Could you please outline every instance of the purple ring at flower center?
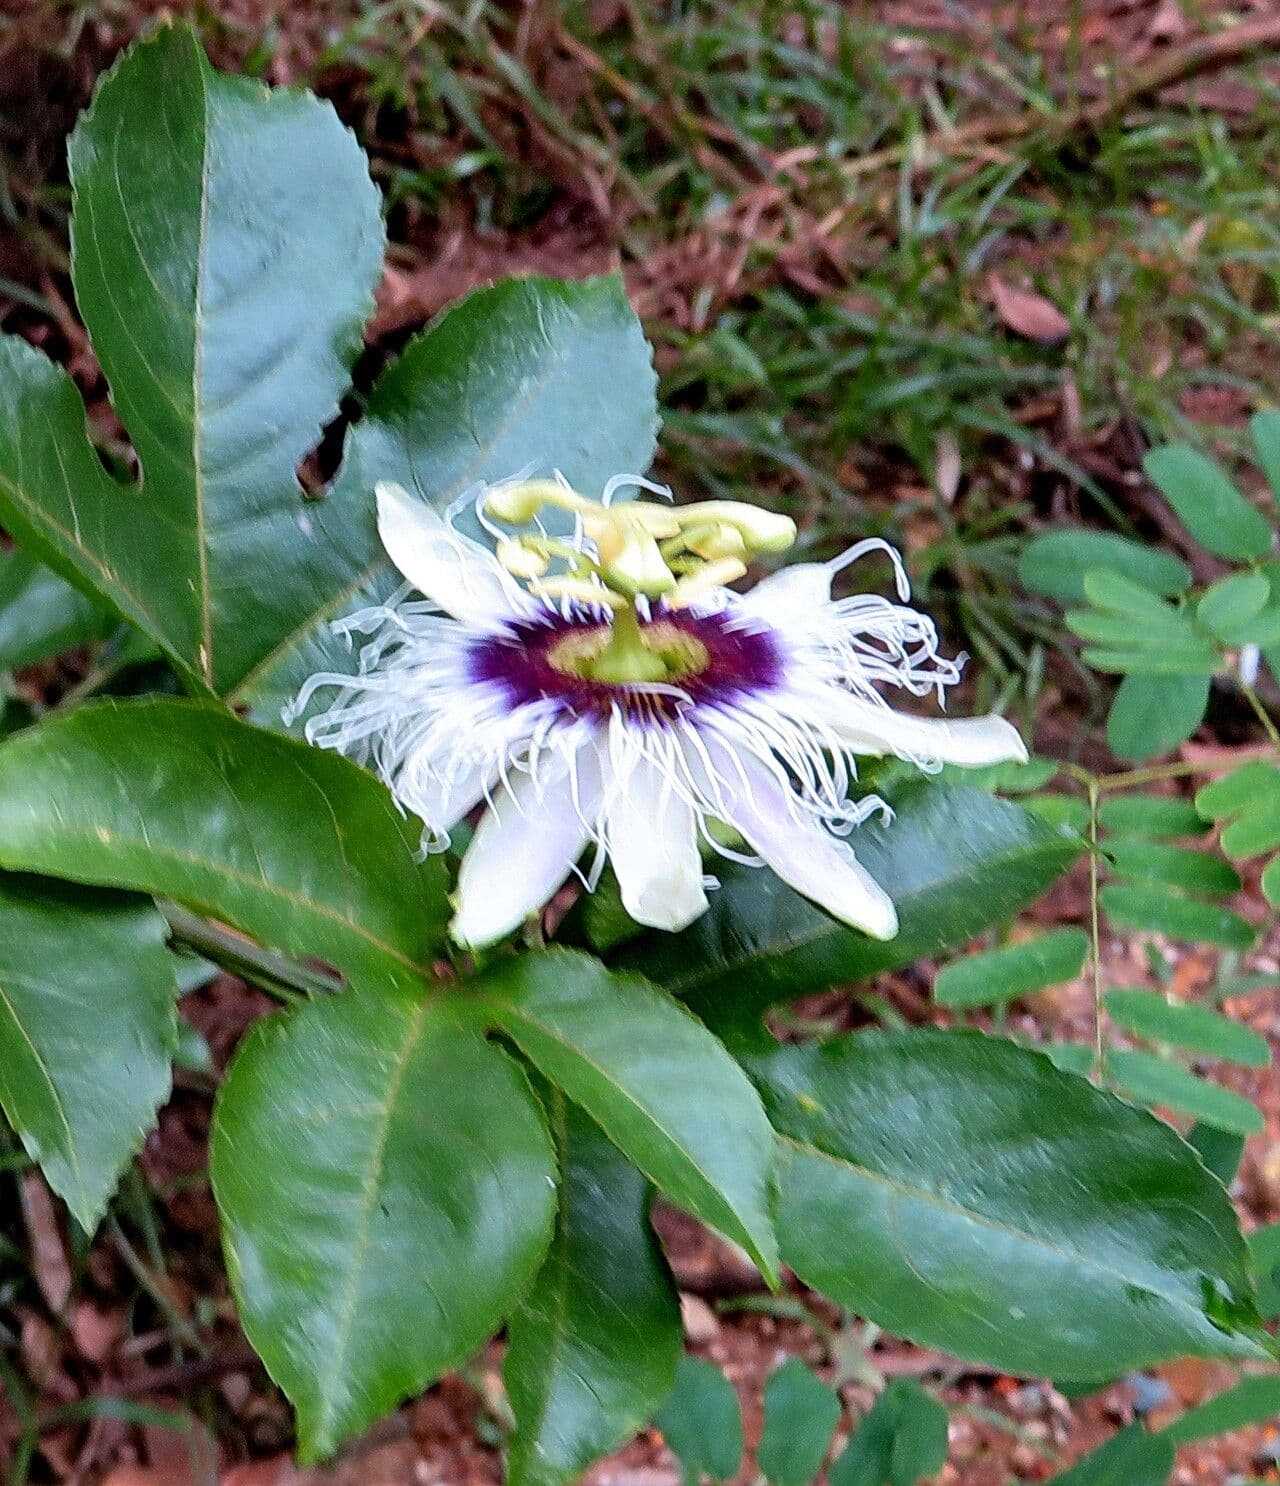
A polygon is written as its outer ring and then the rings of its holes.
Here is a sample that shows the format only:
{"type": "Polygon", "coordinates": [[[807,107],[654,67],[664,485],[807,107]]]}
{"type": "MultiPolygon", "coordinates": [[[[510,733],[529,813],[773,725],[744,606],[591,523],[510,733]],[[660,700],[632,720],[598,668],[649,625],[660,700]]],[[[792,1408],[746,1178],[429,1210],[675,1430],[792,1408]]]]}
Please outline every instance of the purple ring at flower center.
{"type": "Polygon", "coordinates": [[[514,622],[501,634],[488,635],[474,643],[470,657],[471,679],[500,686],[513,708],[551,699],[576,716],[607,718],[615,708],[635,717],[654,720],[673,715],[689,703],[711,705],[731,700],[742,693],[770,689],[782,679],[782,659],[776,639],[768,629],[747,626],[730,612],[697,615],[688,611],[658,612],[650,624],[691,642],[690,651],[706,655],[700,667],[653,687],[643,683],[616,685],[581,676],[552,662],[573,640],[607,636],[609,625],[589,616],[567,618],[549,609],[545,619],[514,622]]]}

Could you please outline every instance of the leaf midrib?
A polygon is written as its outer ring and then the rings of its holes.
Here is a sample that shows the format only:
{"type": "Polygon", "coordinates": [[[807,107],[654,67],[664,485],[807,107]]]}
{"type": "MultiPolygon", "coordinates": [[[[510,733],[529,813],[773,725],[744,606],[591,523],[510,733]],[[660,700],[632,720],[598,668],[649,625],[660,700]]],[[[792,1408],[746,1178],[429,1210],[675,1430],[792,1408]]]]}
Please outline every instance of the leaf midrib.
{"type": "Polygon", "coordinates": [[[1192,1309],[1198,1317],[1202,1313],[1189,1305],[1185,1296],[1170,1293],[1151,1284],[1148,1279],[1137,1279],[1111,1266],[1098,1261],[1086,1251],[1066,1247],[976,1211],[955,1200],[875,1170],[809,1141],[790,1136],[779,1129],[776,1134],[779,1141],[804,1155],[815,1157],[905,1198],[966,1219],[985,1229],[1022,1242],[1111,1278],[1125,1285],[1138,1288],[1181,1310],[1192,1309]]]}
{"type": "MultiPolygon", "coordinates": [[[[516,1003],[495,998],[493,1003],[500,1025],[509,1018],[542,1034],[557,1046],[573,1055],[623,1098],[662,1139],[681,1157],[704,1184],[707,1192],[754,1248],[756,1241],[728,1198],[722,1194],[717,1184],[703,1169],[699,1162],[666,1126],[651,1109],[646,1106],[609,1071],[566,1035],[529,1014],[516,1003]]],[[[627,1157],[653,1186],[662,1189],[664,1184],[629,1153],[627,1157]]],[[[592,1114],[603,1129],[603,1123],[592,1114]]]]}
{"type": "MultiPolygon", "coordinates": [[[[73,841],[93,840],[97,845],[143,852],[150,857],[167,859],[209,872],[220,878],[264,892],[294,907],[327,919],[359,937],[406,968],[420,973],[428,968],[356,921],[345,917],[329,905],[291,892],[286,888],[250,873],[141,838],[130,837],[96,826],[91,833],[46,822],[41,824],[44,838],[54,835],[73,841]]],[[[99,873],[77,877],[66,872],[69,880],[148,891],[151,887],[139,885],[138,879],[128,875],[106,876],[99,873]]],[[[205,913],[216,914],[221,911],[218,905],[184,899],[205,913]]],[[[0,860],[17,861],[0,844],[0,860]]],[[[170,890],[173,897],[181,901],[184,895],[170,890]]],[[[61,868],[56,875],[65,875],[61,868]]]]}

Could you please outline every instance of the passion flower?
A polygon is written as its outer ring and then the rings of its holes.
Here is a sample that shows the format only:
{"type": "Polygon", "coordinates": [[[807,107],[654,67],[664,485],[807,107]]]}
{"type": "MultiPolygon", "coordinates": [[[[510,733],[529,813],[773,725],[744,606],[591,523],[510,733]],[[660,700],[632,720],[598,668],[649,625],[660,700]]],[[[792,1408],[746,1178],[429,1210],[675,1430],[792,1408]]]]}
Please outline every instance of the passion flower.
{"type": "Polygon", "coordinates": [[[360,651],[358,675],[323,673],[309,679],[292,711],[298,716],[319,688],[338,688],[333,704],[305,724],[309,741],[351,755],[377,772],[406,810],[422,818],[427,850],[447,845],[450,830],[482,802],[486,806],[461,864],[451,933],[472,949],[499,940],[544,905],[594,846],[583,880],[591,887],[610,860],[628,913],[641,923],[668,931],[683,928],[708,907],[703,850],[759,862],[839,919],[880,939],[897,933],[894,903],[861,866],[845,836],[871,813],[888,811],[879,797],[853,794],[859,757],[892,754],[930,770],[947,763],[974,766],[1027,757],[1019,734],[1000,717],[932,721],[892,710],[879,690],[885,684],[941,698],[960,668],[938,654],[936,629],[928,616],[875,594],[833,599],[832,581],[842,568],[874,548],[890,553],[902,601],[910,592],[898,556],[878,539],[860,543],[832,562],[786,567],[742,594],[728,588],[752,556],[788,546],[795,532],[787,518],[729,501],[672,508],[641,500],[610,506],[615,488],[648,482],[618,478],[597,504],[558,481],[510,481],[482,492],[475,509],[497,541],[497,556],[396,485],[377,487],[380,539],[408,585],[385,604],[350,616],[338,628],[372,636],[360,651]],[[547,537],[539,514],[549,506],[570,512],[576,529],[572,541],[547,537]],[[725,825],[745,842],[750,854],[726,843],[725,825]]]}

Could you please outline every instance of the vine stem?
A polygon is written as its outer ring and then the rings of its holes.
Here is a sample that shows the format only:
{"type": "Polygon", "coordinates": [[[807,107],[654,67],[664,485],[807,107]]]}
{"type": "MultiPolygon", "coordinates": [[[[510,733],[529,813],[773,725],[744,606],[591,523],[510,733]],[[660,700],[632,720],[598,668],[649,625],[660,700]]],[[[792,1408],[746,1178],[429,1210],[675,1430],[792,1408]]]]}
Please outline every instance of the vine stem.
{"type": "Polygon", "coordinates": [[[275,952],[263,949],[230,930],[211,922],[168,900],[160,900],[158,906],[170,929],[170,942],[182,945],[261,989],[287,1005],[295,1005],[318,994],[331,994],[341,989],[344,982],[335,976],[300,965],[275,952]]]}
{"type": "Polygon", "coordinates": [[[1098,829],[1099,781],[1096,776],[1090,776],[1088,783],[1089,815],[1090,924],[1091,945],[1090,950],[1092,985],[1095,1017],[1094,1038],[1094,1077],[1101,1080],[1104,1070],[1103,1010],[1101,988],[1099,889],[1099,875],[1098,866],[1099,846],[1098,829]]]}

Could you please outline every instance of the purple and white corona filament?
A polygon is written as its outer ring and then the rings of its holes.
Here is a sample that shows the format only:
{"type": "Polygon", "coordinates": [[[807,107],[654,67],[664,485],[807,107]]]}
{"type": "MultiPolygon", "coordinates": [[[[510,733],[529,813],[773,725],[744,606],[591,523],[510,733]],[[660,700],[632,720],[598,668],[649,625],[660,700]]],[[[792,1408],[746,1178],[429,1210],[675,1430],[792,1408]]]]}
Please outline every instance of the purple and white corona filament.
{"type": "MultiPolygon", "coordinates": [[[[1003,719],[927,720],[891,710],[879,691],[886,684],[941,698],[959,668],[938,655],[936,630],[926,615],[876,595],[832,598],[836,572],[880,542],[863,542],[833,562],[786,567],[742,595],[720,585],[745,566],[722,552],[750,555],[753,520],[780,519],[722,502],[689,509],[587,502],[567,489],[559,503],[576,514],[577,542],[500,542],[503,562],[397,486],[377,488],[380,539],[409,586],[387,604],[349,617],[340,628],[372,636],[361,650],[359,675],[314,675],[297,699],[300,712],[319,688],[338,688],[334,702],[305,725],[309,741],[353,756],[376,771],[406,810],[422,818],[428,849],[446,844],[450,829],[482,803],[485,807],[458,875],[452,934],[464,946],[481,947],[509,934],[551,897],[586,855],[588,886],[610,860],[628,913],[647,926],[678,931],[708,907],[702,848],[737,857],[710,823],[726,823],[783,880],[839,919],[877,938],[892,938],[898,926],[892,900],[859,864],[845,836],[884,802],[852,795],[858,757],[892,754],[929,769],[947,763],[975,766],[1027,757],[1018,733],[1003,719]],[[548,555],[570,562],[570,577],[542,579],[548,555]]],[[[894,554],[900,599],[910,593],[894,554]]],[[[505,488],[546,492],[551,481],[505,488]]],[[[477,507],[492,514],[494,486],[477,507]]]]}

